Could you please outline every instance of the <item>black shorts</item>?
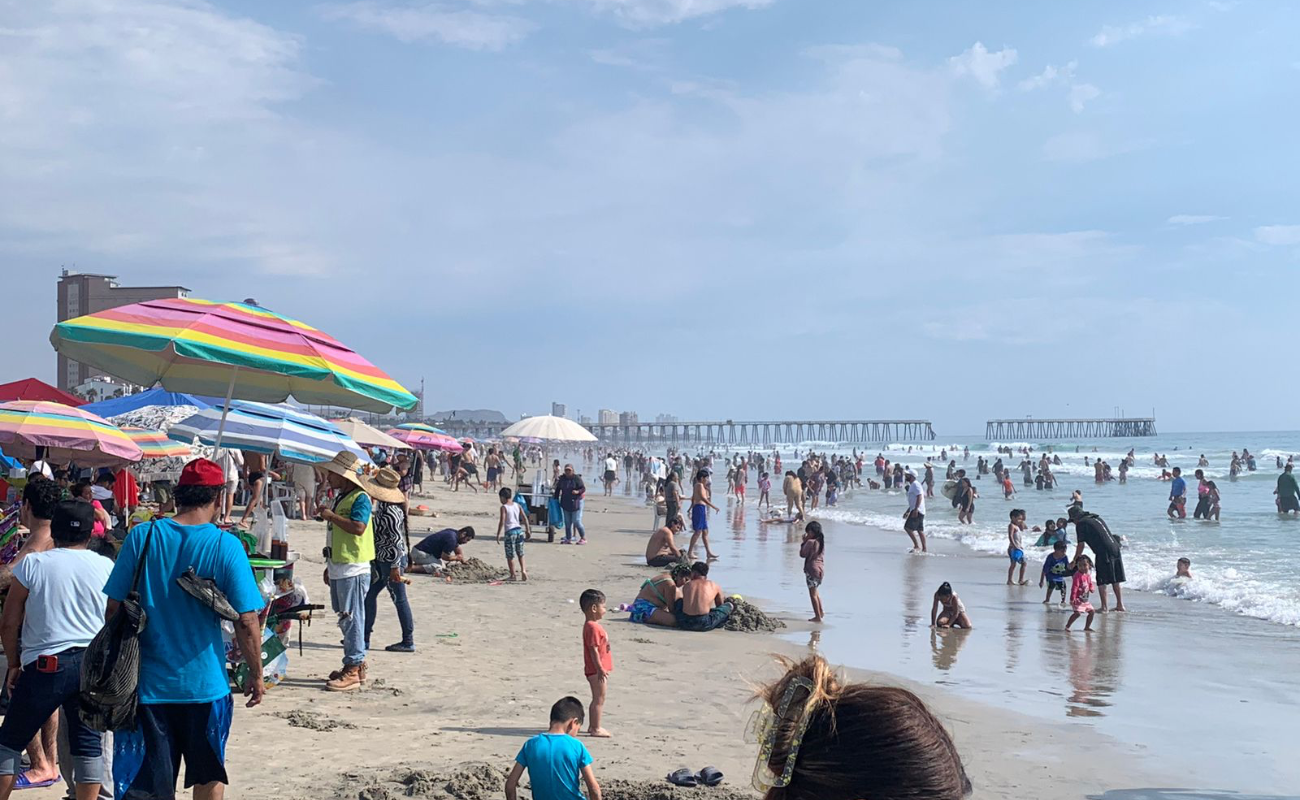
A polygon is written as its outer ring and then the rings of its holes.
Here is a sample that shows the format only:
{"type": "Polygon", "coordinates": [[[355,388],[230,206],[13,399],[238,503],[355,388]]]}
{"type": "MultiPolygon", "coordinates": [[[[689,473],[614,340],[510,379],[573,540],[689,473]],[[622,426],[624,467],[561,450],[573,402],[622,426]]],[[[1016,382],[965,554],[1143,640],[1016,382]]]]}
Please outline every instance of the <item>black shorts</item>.
{"type": "Polygon", "coordinates": [[[924,532],[924,514],[914,513],[907,517],[904,526],[904,530],[908,532],[915,532],[919,533],[924,532]]]}
{"type": "Polygon", "coordinates": [[[127,744],[126,751],[139,753],[139,764],[114,763],[115,777],[135,767],[135,774],[129,778],[128,789],[121,800],[174,800],[176,783],[182,760],[185,765],[185,788],[216,782],[228,783],[224,757],[233,710],[233,698],[229,695],[215,701],[200,703],[142,704],[138,707],[136,730],[115,732],[115,749],[127,744]]]}
{"type": "Polygon", "coordinates": [[[250,487],[254,485],[265,477],[266,473],[262,471],[249,472],[247,482],[250,487]]]}
{"type": "Polygon", "coordinates": [[[1124,583],[1126,579],[1121,555],[1116,555],[1109,557],[1098,555],[1095,566],[1096,570],[1095,577],[1096,584],[1100,586],[1124,583]]]}
{"type": "Polygon", "coordinates": [[[616,479],[616,472],[612,470],[606,470],[604,473],[604,481],[607,483],[613,483],[616,479]]]}
{"type": "Polygon", "coordinates": [[[478,470],[476,464],[470,463],[462,463],[461,467],[465,470],[466,474],[476,476],[478,475],[478,470]]]}

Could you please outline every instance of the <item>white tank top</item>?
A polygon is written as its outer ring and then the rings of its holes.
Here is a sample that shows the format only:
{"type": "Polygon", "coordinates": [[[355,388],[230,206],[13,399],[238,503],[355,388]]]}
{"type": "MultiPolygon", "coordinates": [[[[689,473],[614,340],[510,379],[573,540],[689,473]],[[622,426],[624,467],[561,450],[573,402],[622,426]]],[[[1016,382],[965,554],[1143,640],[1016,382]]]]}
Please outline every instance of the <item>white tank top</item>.
{"type": "Polygon", "coordinates": [[[523,527],[521,516],[522,510],[518,504],[512,500],[503,506],[505,513],[505,530],[509,531],[514,529],[523,527]]]}

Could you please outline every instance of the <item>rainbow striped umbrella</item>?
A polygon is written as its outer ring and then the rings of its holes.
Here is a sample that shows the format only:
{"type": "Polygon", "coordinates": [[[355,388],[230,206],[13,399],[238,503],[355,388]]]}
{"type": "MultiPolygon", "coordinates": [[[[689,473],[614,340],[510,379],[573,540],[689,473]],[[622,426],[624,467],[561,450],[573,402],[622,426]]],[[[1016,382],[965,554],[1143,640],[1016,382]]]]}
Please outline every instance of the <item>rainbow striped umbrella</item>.
{"type": "Polygon", "coordinates": [[[191,447],[171,439],[164,432],[135,427],[124,426],[120,429],[134,442],[140,447],[145,458],[188,457],[192,455],[191,447]]]}
{"type": "Polygon", "coordinates": [[[452,437],[445,434],[420,430],[407,429],[398,427],[387,431],[389,435],[411,448],[418,450],[437,450],[455,452],[463,451],[463,446],[452,437]]]}
{"type": "Polygon", "coordinates": [[[0,445],[11,456],[27,459],[43,458],[56,464],[74,461],[79,465],[88,467],[115,466],[140,460],[143,455],[141,448],[124,432],[96,415],[60,403],[39,401],[13,401],[0,404],[0,445]]]}
{"type": "Polygon", "coordinates": [[[58,323],[50,335],[51,344],[64,356],[104,370],[131,383],[150,386],[160,382],[168,391],[276,403],[294,396],[300,403],[338,406],[381,413],[414,407],[419,399],[378,368],[330,336],[306,324],[250,304],[218,303],[192,298],[170,298],[122,306],[58,323]]]}
{"type": "Polygon", "coordinates": [[[411,423],[407,422],[396,426],[396,429],[417,431],[436,434],[445,436],[448,435],[444,430],[422,423],[411,423]]]}

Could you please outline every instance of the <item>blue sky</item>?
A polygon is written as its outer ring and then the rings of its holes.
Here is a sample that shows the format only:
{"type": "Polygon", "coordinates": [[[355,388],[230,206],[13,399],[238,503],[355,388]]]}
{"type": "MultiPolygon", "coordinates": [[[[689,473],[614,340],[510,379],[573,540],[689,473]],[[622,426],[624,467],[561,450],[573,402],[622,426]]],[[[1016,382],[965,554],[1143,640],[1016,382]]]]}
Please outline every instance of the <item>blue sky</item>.
{"type": "Polygon", "coordinates": [[[126,283],[181,282],[211,300],[248,298],[328,330],[413,387],[426,377],[430,407],[497,407],[509,414],[540,412],[554,399],[593,414],[600,407],[701,418],[932,418],[941,434],[979,433],[987,417],[1157,413],[1163,430],[1295,428],[1300,211],[1296,194],[1300,56],[1294,45],[1300,6],[1281,2],[896,3],[813,0],[377,0],[323,3],[0,0],[0,242],[10,333],[5,375],[53,378],[53,285],[60,266],[119,274],[126,283]]]}

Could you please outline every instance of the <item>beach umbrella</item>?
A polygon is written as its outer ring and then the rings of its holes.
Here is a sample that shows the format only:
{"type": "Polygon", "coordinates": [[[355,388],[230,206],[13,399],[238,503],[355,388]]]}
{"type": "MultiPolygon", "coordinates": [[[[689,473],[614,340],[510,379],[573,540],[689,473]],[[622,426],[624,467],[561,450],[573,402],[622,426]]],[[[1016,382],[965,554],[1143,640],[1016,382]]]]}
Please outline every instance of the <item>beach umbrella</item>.
{"type": "Polygon", "coordinates": [[[391,449],[406,449],[410,447],[405,443],[372,426],[357,418],[331,420],[341,431],[359,444],[364,446],[383,447],[391,449]]]}
{"type": "Polygon", "coordinates": [[[463,446],[452,437],[441,433],[434,433],[417,430],[394,428],[386,432],[391,436],[401,442],[406,446],[418,450],[436,450],[452,452],[463,452],[463,446]]]}
{"type": "Polygon", "coordinates": [[[443,435],[448,435],[444,430],[422,423],[414,423],[408,422],[396,426],[397,429],[418,431],[443,435]]]}
{"type": "Polygon", "coordinates": [[[182,458],[192,455],[190,447],[177,441],[170,439],[164,432],[135,427],[126,426],[120,429],[141,448],[144,458],[167,458],[171,457],[182,458]]]}
{"type": "MultiPolygon", "coordinates": [[[[0,402],[20,400],[56,402],[75,407],[80,407],[85,404],[85,400],[34,378],[0,384],[0,402]]],[[[91,409],[92,413],[100,413],[91,409]]]]}
{"type": "MultiPolygon", "coordinates": [[[[83,409],[112,421],[116,417],[150,407],[178,407],[185,406],[200,409],[209,407],[216,401],[182,393],[169,392],[160,386],[140,392],[85,405],[83,409]]],[[[147,424],[139,427],[153,427],[147,424]]]]}
{"type": "Polygon", "coordinates": [[[141,448],[122,431],[98,416],[60,403],[37,401],[14,401],[0,404],[0,444],[9,456],[27,459],[41,458],[58,463],[73,461],[84,467],[116,466],[140,460],[143,455],[141,448]]]}
{"type": "Polygon", "coordinates": [[[159,382],[167,391],[225,398],[225,409],[233,398],[270,403],[283,402],[291,396],[303,403],[338,406],[382,413],[416,406],[418,398],[368,361],[332,337],[304,323],[248,303],[219,303],[193,298],[170,298],[120,306],[58,323],[50,334],[50,342],[61,355],[104,370],[131,383],[151,386],[159,382]]]}
{"type": "Polygon", "coordinates": [[[588,430],[577,423],[562,417],[543,415],[525,418],[507,427],[500,435],[505,436],[531,437],[544,442],[561,443],[584,443],[597,441],[597,437],[588,430]]]}
{"type": "Polygon", "coordinates": [[[232,401],[228,408],[221,405],[200,411],[184,421],[172,425],[167,433],[170,438],[187,443],[197,440],[202,444],[269,454],[276,454],[293,461],[316,463],[332,460],[340,451],[349,450],[367,463],[371,463],[368,454],[334,424],[314,415],[283,405],[273,405],[247,401],[232,401]]]}

